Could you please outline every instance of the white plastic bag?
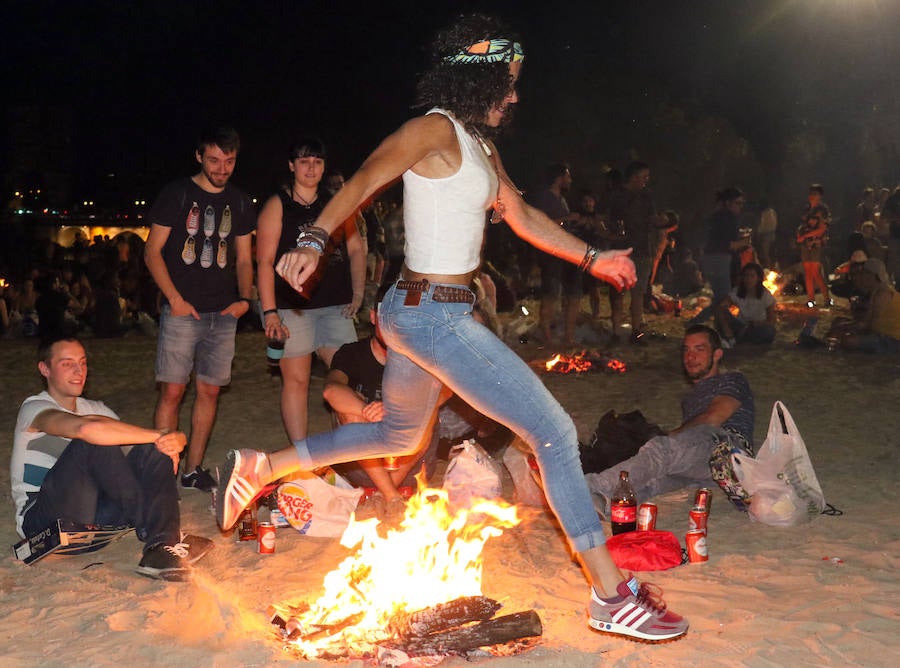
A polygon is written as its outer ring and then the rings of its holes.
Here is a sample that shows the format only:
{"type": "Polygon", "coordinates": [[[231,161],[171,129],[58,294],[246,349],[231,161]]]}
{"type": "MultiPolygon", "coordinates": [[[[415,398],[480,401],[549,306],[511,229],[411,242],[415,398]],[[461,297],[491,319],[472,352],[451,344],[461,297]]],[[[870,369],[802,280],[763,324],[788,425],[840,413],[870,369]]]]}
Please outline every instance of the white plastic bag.
{"type": "Polygon", "coordinates": [[[530,447],[525,443],[517,435],[505,450],[502,460],[510,475],[514,484],[515,498],[516,503],[526,506],[539,507],[549,507],[542,488],[536,480],[528,460],[528,455],[532,453],[530,447]]]}
{"type": "Polygon", "coordinates": [[[495,499],[501,497],[502,489],[499,465],[482,447],[472,440],[466,440],[450,450],[451,458],[445,473],[442,488],[446,490],[450,503],[458,507],[470,507],[474,499],[495,499]]]}
{"type": "Polygon", "coordinates": [[[772,526],[791,526],[807,521],[825,509],[825,499],[811,463],[806,446],[788,410],[780,401],[776,401],[773,407],[767,438],[754,458],[738,455],[732,455],[735,473],[743,486],[751,496],[749,512],[752,519],[772,526]]]}
{"type": "Polygon", "coordinates": [[[322,537],[341,537],[346,528],[363,492],[361,488],[354,488],[342,477],[334,473],[329,474],[329,481],[323,480],[321,477],[312,473],[305,472],[297,475],[294,479],[279,485],[277,495],[279,509],[290,525],[304,535],[322,537]],[[329,482],[333,474],[333,484],[329,482]]]}

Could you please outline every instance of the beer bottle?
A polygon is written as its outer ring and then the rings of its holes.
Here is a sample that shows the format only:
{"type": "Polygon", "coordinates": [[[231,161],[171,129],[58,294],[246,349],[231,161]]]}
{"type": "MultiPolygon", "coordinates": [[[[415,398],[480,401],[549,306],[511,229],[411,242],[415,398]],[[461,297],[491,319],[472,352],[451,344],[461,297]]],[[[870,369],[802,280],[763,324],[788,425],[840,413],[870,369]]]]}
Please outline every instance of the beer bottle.
{"type": "Polygon", "coordinates": [[[613,535],[635,530],[637,519],[637,505],[635,493],[630,483],[628,471],[620,471],[618,483],[610,500],[611,508],[611,527],[613,535]]]}

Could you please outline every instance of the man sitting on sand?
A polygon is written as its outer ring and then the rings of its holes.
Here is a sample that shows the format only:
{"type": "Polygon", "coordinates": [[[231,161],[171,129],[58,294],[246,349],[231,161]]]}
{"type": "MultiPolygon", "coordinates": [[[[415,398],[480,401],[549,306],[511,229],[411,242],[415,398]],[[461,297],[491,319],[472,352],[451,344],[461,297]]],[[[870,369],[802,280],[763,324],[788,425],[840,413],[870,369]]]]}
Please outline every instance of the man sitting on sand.
{"type": "Polygon", "coordinates": [[[18,415],[10,467],[12,494],[15,503],[17,532],[24,538],[35,534],[61,519],[84,525],[134,526],[145,548],[136,572],[152,578],[176,581],[189,579],[190,565],[206,554],[214,544],[204,537],[182,535],[175,475],[186,438],[182,432],[143,428],[120,421],[115,413],[102,402],[81,398],[88,373],[85,349],[76,338],[61,338],[40,344],[38,370],[46,380],[47,390],[24,400],[18,415]]]}
{"type": "Polygon", "coordinates": [[[692,485],[708,485],[711,480],[709,460],[715,446],[726,440],[733,447],[753,453],[754,402],[748,381],[742,373],[721,371],[719,367],[723,354],[720,336],[715,330],[703,325],[693,325],[686,330],[682,345],[682,358],[684,372],[692,388],[682,399],[683,424],[665,435],[654,437],[642,446],[636,455],[602,472],[584,474],[598,510],[606,519],[610,516],[610,499],[618,481],[620,471],[627,470],[638,500],[642,501],[666,492],[692,485]]]}
{"type": "Polygon", "coordinates": [[[869,258],[861,263],[855,263],[851,266],[849,275],[852,285],[862,296],[865,305],[853,320],[842,320],[834,322],[828,336],[838,339],[840,346],[845,349],[874,353],[885,353],[900,352],[900,294],[892,287],[884,262],[875,258],[869,258]]]}

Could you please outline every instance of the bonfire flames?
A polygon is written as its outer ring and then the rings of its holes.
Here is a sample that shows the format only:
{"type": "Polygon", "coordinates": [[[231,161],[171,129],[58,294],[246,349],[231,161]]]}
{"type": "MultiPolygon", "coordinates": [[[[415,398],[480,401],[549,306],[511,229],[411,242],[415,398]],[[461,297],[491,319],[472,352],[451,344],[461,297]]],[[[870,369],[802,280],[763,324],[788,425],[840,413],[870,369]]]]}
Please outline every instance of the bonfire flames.
{"type": "Polygon", "coordinates": [[[623,373],[627,370],[625,363],[617,359],[597,351],[583,351],[574,355],[557,354],[545,363],[545,367],[548,372],[568,374],[573,373],[581,373],[589,371],[604,371],[616,373],[623,373]]]}
{"type": "MultiPolygon", "coordinates": [[[[412,656],[410,637],[429,638],[423,628],[445,631],[466,621],[488,620],[500,605],[481,596],[482,572],[482,550],[486,541],[518,523],[515,507],[499,501],[477,500],[469,509],[456,509],[450,506],[446,491],[421,487],[409,500],[405,517],[396,529],[387,529],[376,520],[351,521],[340,542],[353,552],[323,579],[324,592],[316,602],[296,601],[273,605],[268,612],[287,651],[305,659],[322,658],[337,659],[376,658],[398,646],[412,656]],[[424,624],[423,619],[441,619],[440,623],[424,624]]],[[[423,653],[427,649],[434,650],[436,644],[425,642],[423,653]]]]}
{"type": "Polygon", "coordinates": [[[770,270],[767,274],[763,282],[763,286],[773,295],[777,294],[780,288],[778,284],[779,275],[774,271],[770,270]]]}

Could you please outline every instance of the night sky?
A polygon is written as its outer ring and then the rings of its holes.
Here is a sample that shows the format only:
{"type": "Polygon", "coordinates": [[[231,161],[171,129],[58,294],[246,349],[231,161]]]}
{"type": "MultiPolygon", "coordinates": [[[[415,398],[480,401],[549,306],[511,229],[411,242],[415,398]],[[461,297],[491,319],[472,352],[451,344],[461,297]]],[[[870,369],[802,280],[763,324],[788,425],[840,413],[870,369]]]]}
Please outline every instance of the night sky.
{"type": "MultiPolygon", "coordinates": [[[[244,144],[234,182],[258,197],[267,194],[285,172],[285,147],[297,134],[318,134],[330,148],[331,164],[350,174],[380,139],[413,114],[413,81],[423,62],[423,48],[435,30],[463,9],[476,8],[500,15],[521,33],[527,54],[516,127],[500,144],[509,171],[527,186],[550,160],[571,161],[577,180],[594,181],[602,164],[620,164],[637,155],[656,165],[677,165],[660,144],[670,142],[653,127],[653,110],[673,100],[694,114],[717,118],[746,144],[758,169],[753,186],[771,190],[796,146],[824,142],[810,172],[798,175],[799,182],[825,181],[841,192],[853,194],[869,181],[882,186],[900,180],[899,2],[886,0],[634,0],[630,2],[379,2],[358,8],[358,2],[87,2],[21,2],[3,10],[3,104],[9,118],[51,109],[46,141],[67,144],[57,170],[71,173],[75,197],[87,196],[113,177],[118,187],[150,200],[164,182],[195,171],[191,150],[199,126],[223,121],[238,127],[244,144]],[[878,158],[860,159],[859,142],[870,142],[878,158]]],[[[654,172],[654,182],[662,193],[682,193],[692,177],[669,167],[654,172]]],[[[8,155],[3,172],[8,172],[16,157],[8,155]]],[[[6,147],[17,146],[15,137],[6,136],[6,147]]]]}

